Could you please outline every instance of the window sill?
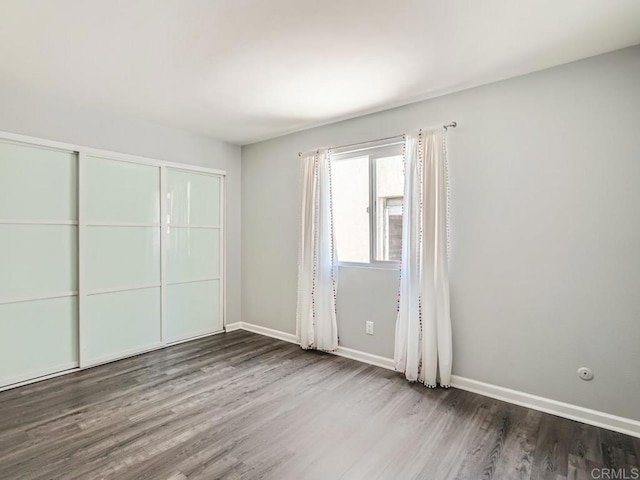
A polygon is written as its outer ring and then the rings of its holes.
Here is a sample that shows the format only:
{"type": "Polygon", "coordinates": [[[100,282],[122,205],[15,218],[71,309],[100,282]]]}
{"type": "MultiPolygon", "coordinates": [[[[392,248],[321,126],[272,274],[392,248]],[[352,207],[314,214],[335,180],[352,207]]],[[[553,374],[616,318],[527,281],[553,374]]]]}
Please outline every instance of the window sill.
{"type": "Polygon", "coordinates": [[[395,263],[391,262],[385,263],[386,262],[370,263],[359,263],[343,262],[339,262],[338,265],[339,268],[359,268],[366,269],[385,270],[389,270],[400,271],[400,263],[395,263]]]}

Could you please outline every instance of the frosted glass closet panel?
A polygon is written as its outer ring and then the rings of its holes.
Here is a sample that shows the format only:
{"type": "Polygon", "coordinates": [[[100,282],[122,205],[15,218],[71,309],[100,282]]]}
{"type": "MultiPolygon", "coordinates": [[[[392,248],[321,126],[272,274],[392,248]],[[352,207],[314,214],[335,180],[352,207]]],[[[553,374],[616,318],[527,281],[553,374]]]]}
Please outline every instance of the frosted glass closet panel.
{"type": "Polygon", "coordinates": [[[167,263],[168,277],[170,283],[207,279],[220,278],[220,233],[218,229],[195,228],[182,228],[170,227],[168,230],[169,234],[167,263]]]}
{"type": "Polygon", "coordinates": [[[222,329],[222,318],[217,314],[220,310],[220,280],[207,281],[168,285],[167,290],[168,297],[167,302],[167,315],[170,320],[167,325],[167,335],[170,339],[177,340],[222,329]]]}
{"type": "Polygon", "coordinates": [[[127,227],[105,226],[88,226],[87,231],[86,262],[85,278],[88,291],[113,288],[120,288],[125,289],[136,286],[160,284],[160,227],[127,227]]]}
{"type": "Polygon", "coordinates": [[[0,219],[6,219],[62,221],[77,221],[77,159],[75,153],[50,149],[0,142],[0,219]]]}
{"type": "Polygon", "coordinates": [[[221,249],[221,197],[222,189],[221,178],[217,176],[183,171],[169,168],[167,174],[168,227],[167,231],[167,284],[166,290],[167,300],[166,331],[167,341],[176,341],[221,330],[223,327],[221,301],[221,249]]]}
{"type": "Polygon", "coordinates": [[[162,343],[161,288],[160,167],[89,156],[86,160],[86,209],[86,238],[83,268],[85,287],[81,342],[82,367],[126,356],[158,346],[162,343]]]}
{"type": "Polygon", "coordinates": [[[98,363],[129,355],[143,350],[152,348],[159,345],[161,340],[160,305],[160,287],[150,288],[87,296],[85,312],[87,319],[85,327],[83,324],[83,360],[88,364],[98,363]]]}
{"type": "Polygon", "coordinates": [[[130,223],[138,223],[157,224],[160,220],[159,206],[160,202],[160,175],[158,167],[124,162],[95,157],[88,157],[86,166],[87,174],[86,214],[88,223],[99,223],[106,222],[123,224],[130,223]]]}
{"type": "Polygon", "coordinates": [[[197,225],[220,226],[220,195],[221,181],[220,177],[203,174],[199,174],[170,169],[168,177],[167,187],[169,203],[169,223],[173,225],[197,225]]]}
{"type": "Polygon", "coordinates": [[[47,295],[58,295],[77,290],[77,227],[68,225],[14,225],[0,224],[0,300],[37,298],[47,295]]]}
{"type": "Polygon", "coordinates": [[[9,142],[0,141],[0,386],[10,384],[69,369],[78,365],[77,339],[78,327],[77,273],[78,237],[77,216],[77,155],[73,152],[9,142]]]}
{"type": "Polygon", "coordinates": [[[77,366],[77,297],[62,297],[51,299],[23,302],[0,305],[0,385],[5,385],[69,369],[77,366]]]}

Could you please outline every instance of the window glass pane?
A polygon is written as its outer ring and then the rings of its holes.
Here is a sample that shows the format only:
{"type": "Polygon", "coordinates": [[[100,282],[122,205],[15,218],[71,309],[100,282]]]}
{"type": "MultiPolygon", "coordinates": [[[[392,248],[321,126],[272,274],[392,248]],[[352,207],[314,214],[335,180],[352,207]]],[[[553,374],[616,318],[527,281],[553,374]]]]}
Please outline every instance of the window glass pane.
{"type": "Polygon", "coordinates": [[[395,155],[376,159],[376,176],[375,180],[376,192],[376,254],[375,259],[381,261],[400,261],[401,257],[402,237],[402,206],[404,186],[403,160],[401,155],[395,155]]]}
{"type": "Polygon", "coordinates": [[[348,262],[369,263],[370,259],[369,198],[369,160],[368,156],[332,161],[332,181],[335,235],[338,260],[342,262],[348,262]]]}

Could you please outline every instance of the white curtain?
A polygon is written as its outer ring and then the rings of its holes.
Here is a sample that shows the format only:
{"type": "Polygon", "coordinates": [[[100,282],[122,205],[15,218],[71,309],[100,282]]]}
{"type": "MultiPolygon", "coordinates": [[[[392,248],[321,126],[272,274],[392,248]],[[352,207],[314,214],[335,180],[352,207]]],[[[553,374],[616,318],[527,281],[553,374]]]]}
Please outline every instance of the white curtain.
{"type": "Polygon", "coordinates": [[[326,351],[333,351],[337,349],[338,339],[335,304],[336,300],[336,284],[337,270],[333,226],[330,160],[326,149],[302,157],[301,215],[298,276],[297,335],[302,349],[316,349],[326,351]]]}
{"type": "Polygon", "coordinates": [[[431,388],[438,384],[447,388],[451,382],[452,348],[451,325],[449,307],[448,259],[449,247],[449,200],[446,149],[446,131],[441,128],[422,132],[413,136],[407,136],[405,152],[405,187],[403,211],[403,236],[399,309],[396,327],[395,350],[395,369],[404,373],[408,381],[418,381],[431,388]]]}

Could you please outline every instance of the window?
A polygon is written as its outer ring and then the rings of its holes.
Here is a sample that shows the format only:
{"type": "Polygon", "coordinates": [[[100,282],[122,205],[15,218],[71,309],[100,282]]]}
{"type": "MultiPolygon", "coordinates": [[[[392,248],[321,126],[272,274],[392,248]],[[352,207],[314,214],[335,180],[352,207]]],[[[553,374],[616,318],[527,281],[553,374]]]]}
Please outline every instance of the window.
{"type": "Polygon", "coordinates": [[[331,157],[335,237],[338,261],[342,264],[396,265],[400,262],[402,241],[402,209],[404,185],[404,169],[402,153],[402,143],[398,142],[391,145],[376,146],[349,152],[333,151],[331,157]]]}

